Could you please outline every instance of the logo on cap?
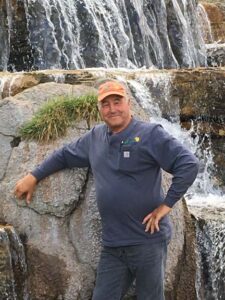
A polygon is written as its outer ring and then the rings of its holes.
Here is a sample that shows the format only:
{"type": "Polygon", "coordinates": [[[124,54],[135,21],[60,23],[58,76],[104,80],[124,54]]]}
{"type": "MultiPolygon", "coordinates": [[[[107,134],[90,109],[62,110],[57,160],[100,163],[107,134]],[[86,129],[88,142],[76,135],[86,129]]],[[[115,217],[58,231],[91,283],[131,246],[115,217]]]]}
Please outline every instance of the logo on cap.
{"type": "Polygon", "coordinates": [[[118,95],[122,97],[125,97],[126,95],[126,91],[124,86],[118,82],[111,81],[109,82],[103,83],[103,84],[99,86],[98,93],[98,101],[101,101],[108,96],[113,95],[118,95]]]}

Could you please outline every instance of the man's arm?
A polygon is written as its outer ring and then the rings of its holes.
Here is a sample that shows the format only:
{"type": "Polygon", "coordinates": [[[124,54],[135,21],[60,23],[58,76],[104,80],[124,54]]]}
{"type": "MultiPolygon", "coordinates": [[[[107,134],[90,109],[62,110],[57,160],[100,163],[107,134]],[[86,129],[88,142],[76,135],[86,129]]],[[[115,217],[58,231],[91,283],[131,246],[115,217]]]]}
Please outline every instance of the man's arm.
{"type": "Polygon", "coordinates": [[[55,151],[46,159],[30,173],[18,181],[16,184],[14,191],[15,196],[19,199],[22,199],[25,195],[27,204],[30,203],[36,186],[39,181],[54,173],[58,171],[66,168],[81,167],[89,167],[89,142],[90,132],[89,132],[83,136],[76,141],[64,146],[61,148],[55,151]]]}
{"type": "Polygon", "coordinates": [[[152,212],[145,217],[142,224],[146,224],[146,231],[150,231],[152,234],[155,230],[159,231],[159,222],[164,216],[170,212],[174,204],[183,196],[194,181],[198,173],[199,163],[196,157],[184,146],[177,140],[169,134],[159,125],[153,129],[150,139],[149,146],[149,151],[161,168],[173,175],[172,183],[167,193],[163,204],[162,204],[152,212]]]}

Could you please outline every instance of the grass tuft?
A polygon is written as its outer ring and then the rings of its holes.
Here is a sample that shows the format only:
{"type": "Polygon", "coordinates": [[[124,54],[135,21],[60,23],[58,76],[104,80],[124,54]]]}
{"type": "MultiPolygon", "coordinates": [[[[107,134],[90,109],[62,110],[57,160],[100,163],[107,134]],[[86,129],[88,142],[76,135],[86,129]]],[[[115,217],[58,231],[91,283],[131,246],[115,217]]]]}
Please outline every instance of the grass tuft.
{"type": "Polygon", "coordinates": [[[93,121],[99,121],[100,119],[97,106],[97,96],[91,94],[78,97],[70,96],[63,96],[51,99],[46,103],[41,108],[29,122],[28,122],[21,128],[20,133],[22,138],[28,140],[32,139],[37,140],[40,142],[47,142],[55,139],[66,134],[67,128],[71,126],[75,121],[86,120],[89,129],[93,121]]]}

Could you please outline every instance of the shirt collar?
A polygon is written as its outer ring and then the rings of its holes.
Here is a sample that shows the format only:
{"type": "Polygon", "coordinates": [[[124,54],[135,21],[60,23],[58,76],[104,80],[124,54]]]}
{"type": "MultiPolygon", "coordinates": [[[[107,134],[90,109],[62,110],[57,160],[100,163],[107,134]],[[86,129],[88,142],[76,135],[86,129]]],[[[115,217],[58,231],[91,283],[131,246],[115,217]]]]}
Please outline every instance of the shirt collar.
{"type": "Polygon", "coordinates": [[[133,116],[130,122],[126,128],[121,131],[117,133],[115,133],[113,134],[109,127],[106,125],[107,130],[107,134],[110,139],[112,138],[116,140],[119,139],[117,140],[122,140],[129,136],[132,132],[134,128],[137,123],[137,121],[133,116]]]}

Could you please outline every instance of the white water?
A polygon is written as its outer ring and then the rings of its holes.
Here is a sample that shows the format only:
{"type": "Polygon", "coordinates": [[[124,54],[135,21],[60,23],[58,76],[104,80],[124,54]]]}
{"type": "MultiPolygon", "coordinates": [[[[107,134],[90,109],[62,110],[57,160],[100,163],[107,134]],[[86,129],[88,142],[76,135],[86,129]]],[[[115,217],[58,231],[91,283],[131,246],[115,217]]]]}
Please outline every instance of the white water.
{"type": "Polygon", "coordinates": [[[0,295],[1,299],[13,300],[17,300],[18,296],[16,293],[18,287],[23,300],[28,300],[29,296],[27,290],[27,284],[26,280],[27,274],[27,267],[25,257],[24,247],[19,238],[13,227],[9,226],[0,226],[0,239],[2,254],[0,265],[1,265],[1,278],[0,295]],[[19,279],[21,286],[17,286],[18,282],[17,282],[19,275],[20,277],[19,279]],[[17,276],[17,278],[14,277],[17,276]]]}
{"type": "Polygon", "coordinates": [[[202,221],[198,224],[197,233],[197,239],[199,251],[201,253],[199,269],[199,279],[201,278],[197,284],[199,300],[225,300],[225,287],[224,283],[225,265],[224,244],[225,246],[225,230],[224,217],[223,219],[213,220],[208,220],[202,221]]]}
{"type": "MultiPolygon", "coordinates": [[[[197,24],[195,0],[182,1],[172,0],[172,12],[175,23],[170,26],[166,0],[158,0],[152,3],[145,0],[130,0],[129,6],[126,0],[82,0],[78,1],[70,0],[24,0],[25,17],[27,24],[28,36],[26,40],[31,49],[28,54],[34,67],[40,69],[75,69],[89,67],[124,67],[131,68],[156,66],[162,68],[166,67],[175,68],[182,64],[188,67],[195,67],[205,64],[206,51],[197,24]],[[179,48],[179,63],[174,47],[179,48]],[[173,45],[170,43],[173,38],[173,45]]],[[[10,57],[12,37],[11,32],[14,25],[14,16],[12,0],[7,0],[7,21],[8,27],[2,29],[4,36],[0,63],[5,71],[10,57]]],[[[12,65],[12,69],[16,67],[12,65]]]]}
{"type": "Polygon", "coordinates": [[[179,117],[180,110],[179,105],[179,99],[171,99],[170,92],[171,83],[173,78],[171,74],[165,73],[161,73],[159,74],[156,73],[145,76],[145,75],[140,76],[135,80],[129,80],[128,83],[137,100],[141,105],[149,114],[152,122],[160,123],[166,130],[189,148],[200,159],[200,168],[198,176],[193,185],[188,191],[185,197],[189,206],[195,206],[207,209],[209,207],[214,209],[216,214],[217,210],[225,209],[225,196],[218,186],[217,180],[213,175],[213,171],[215,167],[213,159],[210,136],[204,136],[207,141],[207,147],[203,147],[204,139],[198,136],[198,129],[195,129],[196,133],[194,140],[192,137],[194,131],[193,127],[188,130],[181,128],[179,117]],[[162,107],[166,107],[167,113],[173,117],[168,120],[162,117],[162,107]],[[157,89],[160,93],[156,93],[157,89]]]}
{"type": "Polygon", "coordinates": [[[197,8],[197,12],[200,26],[201,32],[202,30],[202,35],[206,44],[208,44],[213,43],[214,39],[213,38],[211,26],[210,21],[209,21],[207,13],[204,7],[201,3],[199,3],[197,8]]]}

